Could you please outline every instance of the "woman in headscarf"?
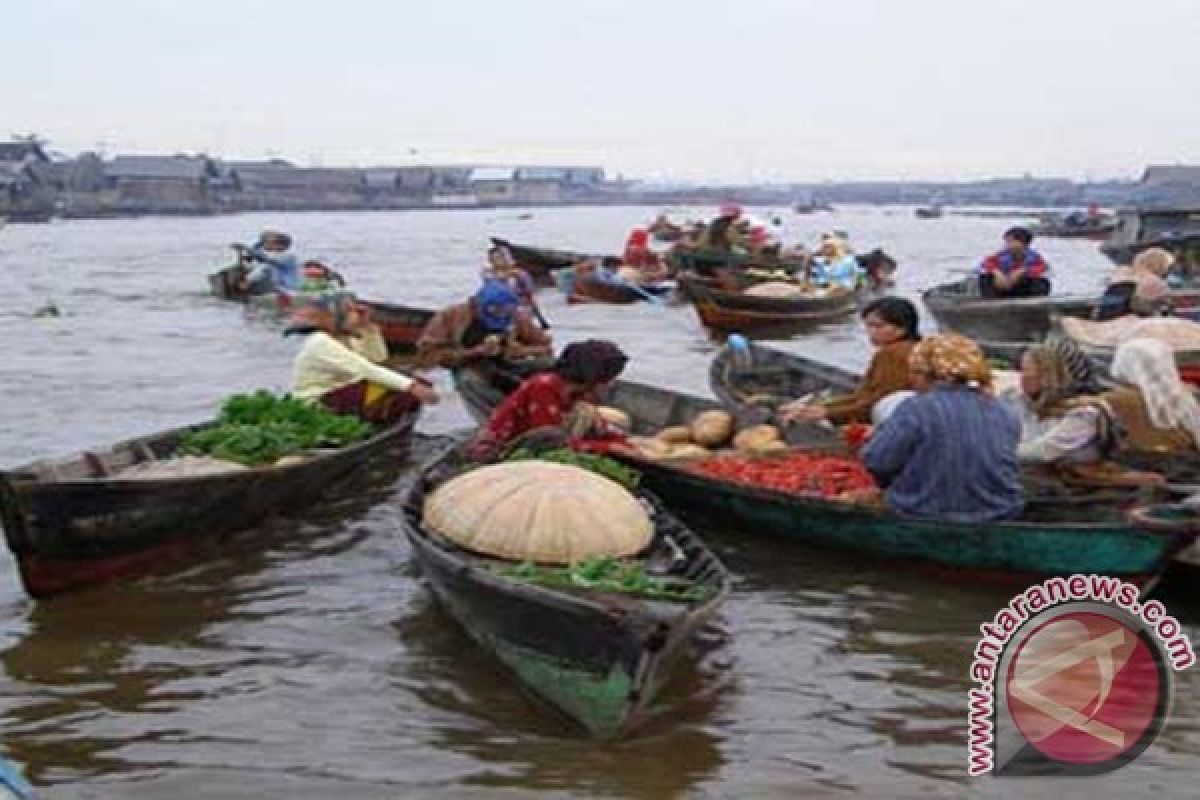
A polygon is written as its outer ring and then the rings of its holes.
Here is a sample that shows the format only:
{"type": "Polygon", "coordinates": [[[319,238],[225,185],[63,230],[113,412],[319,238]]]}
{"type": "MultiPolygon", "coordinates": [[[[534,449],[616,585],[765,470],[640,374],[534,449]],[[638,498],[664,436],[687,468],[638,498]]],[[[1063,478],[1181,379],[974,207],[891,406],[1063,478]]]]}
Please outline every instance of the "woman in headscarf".
{"type": "MultiPolygon", "coordinates": [[[[1086,356],[1071,339],[1053,335],[1044,343],[1030,346],[1021,354],[1019,385],[1000,393],[999,399],[1017,413],[1022,425],[1022,443],[1019,453],[1023,461],[1034,460],[1027,448],[1041,446],[1033,444],[1057,427],[1060,421],[1072,411],[1069,401],[1079,396],[1093,394],[1097,389],[1096,376],[1086,356]]],[[[1057,447],[1086,447],[1092,435],[1069,426],[1058,432],[1057,447]]]]}
{"type": "Polygon", "coordinates": [[[638,285],[655,283],[665,279],[668,275],[666,269],[657,253],[651,249],[648,229],[638,227],[632,230],[627,239],[621,260],[622,264],[637,271],[637,279],[633,282],[638,285]]]}
{"type": "Polygon", "coordinates": [[[1066,402],[1066,413],[1039,436],[1023,442],[1020,449],[1021,460],[1029,462],[1066,464],[1097,463],[1112,455],[1120,461],[1141,456],[1163,457],[1200,451],[1200,406],[1191,390],[1180,378],[1171,348],[1159,340],[1141,338],[1124,342],[1117,349],[1109,372],[1124,385],[1093,397],[1082,397],[1066,402]]]}
{"type": "Polygon", "coordinates": [[[369,325],[367,310],[350,294],[342,292],[304,298],[294,313],[284,335],[304,335],[305,341],[293,364],[293,393],[296,397],[320,404],[338,413],[357,415],[368,422],[385,425],[418,408],[423,403],[437,403],[438,395],[426,382],[379,366],[347,345],[369,325]]]}
{"type": "Polygon", "coordinates": [[[568,345],[556,361],[552,370],[529,377],[499,405],[468,447],[469,456],[479,460],[491,459],[531,432],[549,429],[565,437],[578,437],[577,446],[589,440],[624,441],[624,434],[601,419],[594,411],[594,405],[605,390],[617,379],[628,361],[627,356],[612,342],[601,340],[588,340],[568,345]]]}
{"type": "Polygon", "coordinates": [[[864,377],[853,393],[821,402],[795,401],[779,409],[784,420],[801,420],[811,422],[826,420],[838,425],[853,423],[870,423],[872,408],[887,395],[913,388],[910,379],[910,355],[919,338],[917,309],[909,300],[897,297],[884,297],[871,302],[861,311],[868,338],[875,351],[864,377]]]}
{"type": "Polygon", "coordinates": [[[535,306],[534,295],[536,288],[535,282],[529,272],[518,265],[509,248],[501,245],[497,245],[487,250],[488,266],[482,272],[481,276],[484,281],[493,280],[503,283],[516,294],[521,305],[531,309],[535,306]]]}
{"type": "Polygon", "coordinates": [[[534,323],[527,310],[520,308],[518,296],[504,282],[487,280],[471,299],[438,312],[426,326],[417,343],[418,361],[424,366],[456,367],[475,360],[502,357],[510,359],[549,356],[552,352],[550,336],[534,323]]]}
{"type": "Polygon", "coordinates": [[[838,235],[828,233],[823,239],[822,243],[812,263],[813,279],[818,285],[852,291],[858,287],[863,278],[863,272],[857,260],[849,251],[846,241],[838,235]]]}
{"type": "Polygon", "coordinates": [[[864,464],[885,491],[887,507],[902,515],[968,522],[1008,519],[1019,515],[1024,503],[1016,452],[1021,426],[1015,415],[990,394],[992,374],[977,344],[959,334],[940,334],[923,340],[913,348],[910,363],[912,380],[919,393],[904,402],[877,427],[861,453],[864,464]]]}
{"type": "Polygon", "coordinates": [[[1110,286],[1131,281],[1135,286],[1130,308],[1133,313],[1147,315],[1156,313],[1162,309],[1168,300],[1170,291],[1166,278],[1176,260],[1172,252],[1160,247],[1152,247],[1137,254],[1130,266],[1121,266],[1115,269],[1108,280],[1110,286]]]}

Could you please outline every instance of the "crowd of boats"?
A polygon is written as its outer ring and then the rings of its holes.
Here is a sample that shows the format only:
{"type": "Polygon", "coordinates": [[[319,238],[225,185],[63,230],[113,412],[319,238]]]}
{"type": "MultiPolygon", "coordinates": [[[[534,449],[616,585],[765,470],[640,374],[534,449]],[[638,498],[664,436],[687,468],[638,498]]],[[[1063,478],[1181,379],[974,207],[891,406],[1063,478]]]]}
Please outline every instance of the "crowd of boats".
{"type": "MultiPolygon", "coordinates": [[[[1040,575],[1091,573],[1124,577],[1149,591],[1200,530],[1200,517],[1187,500],[1200,490],[1200,420],[1193,397],[1170,394],[1192,379],[1191,313],[1200,303],[1190,266],[1162,250],[1148,249],[1095,296],[1057,297],[1027,230],[1015,227],[972,277],[928,289],[922,299],[941,332],[921,339],[915,305],[886,295],[898,265],[880,249],[855,255],[845,234],[830,231],[813,249],[786,246],[737,207],[728,205],[706,224],[673,230],[661,219],[633,231],[621,250],[601,255],[492,238],[478,291],[441,311],[354,296],[330,265],[297,259],[285,234],[267,231],[253,246],[236,246],[236,263],[208,276],[213,295],[230,302],[259,304],[288,318],[288,332],[305,339],[294,368],[296,396],[372,424],[369,436],[339,447],[320,447],[259,465],[172,472],[154,468],[179,458],[181,441],[211,421],[0,472],[0,518],[27,592],[40,598],[164,566],[203,540],[247,529],[278,512],[294,513],[381,460],[403,464],[427,437],[416,428],[422,406],[439,400],[423,370],[446,369],[479,429],[438,445],[406,498],[403,528],[429,587],[473,639],[503,662],[529,691],[597,735],[616,736],[636,726],[692,634],[714,614],[731,589],[730,573],[704,544],[703,527],[717,523],[752,535],[846,550],[924,568],[1017,581],[1040,575]],[[445,538],[423,517],[429,496],[452,479],[518,451],[529,457],[570,450],[622,464],[640,476],[634,488],[654,526],[646,547],[626,559],[643,571],[637,587],[605,583],[600,567],[550,582],[445,538]],[[1066,458],[1037,457],[1016,473],[1017,451],[963,470],[1008,470],[1019,496],[1011,510],[953,507],[917,514],[895,495],[906,466],[884,467],[883,444],[939,385],[961,390],[990,410],[1007,387],[1044,435],[1063,418],[1110,416],[1111,430],[1088,439],[1066,458]],[[710,366],[710,399],[619,378],[626,357],[611,343],[588,340],[556,349],[536,296],[549,288],[564,292],[571,303],[670,303],[692,306],[705,327],[726,340],[710,366]],[[753,339],[862,316],[878,352],[866,376],[771,348],[753,339]],[[1181,438],[1169,448],[1139,449],[1116,402],[1122,397],[1154,427],[1165,413],[1181,438]],[[1149,340],[1176,360],[1145,384],[1120,366],[1123,346],[1149,340]],[[762,483],[755,461],[796,457],[811,472],[762,483]],[[715,438],[694,427],[705,417],[728,422],[715,438]],[[1170,409],[1149,394],[1155,385],[1170,395],[1170,409]],[[661,585],[687,587],[676,593],[644,589],[661,585]]],[[[985,431],[964,447],[987,451],[992,434],[985,431]]]]}

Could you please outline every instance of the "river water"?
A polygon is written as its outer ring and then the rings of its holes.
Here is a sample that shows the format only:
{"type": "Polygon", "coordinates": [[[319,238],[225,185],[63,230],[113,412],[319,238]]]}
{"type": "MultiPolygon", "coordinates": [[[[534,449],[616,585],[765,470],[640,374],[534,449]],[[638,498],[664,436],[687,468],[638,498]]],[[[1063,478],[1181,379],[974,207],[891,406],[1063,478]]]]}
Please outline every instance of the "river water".
{"type": "MultiPolygon", "coordinates": [[[[706,642],[704,659],[677,675],[650,726],[615,745],[587,742],[528,702],[433,604],[415,576],[396,520],[405,476],[380,476],[358,492],[247,534],[192,564],[36,604],[24,596],[8,552],[0,556],[0,754],[20,765],[49,798],[260,798],[525,797],[965,797],[1196,797],[1200,711],[1195,673],[1178,676],[1172,721],[1147,754],[1116,774],[1081,782],[965,780],[966,677],[979,626],[1007,601],[1012,588],[980,587],[887,568],[887,564],[756,538],[751,530],[705,532],[736,577],[735,592],[706,642]]],[[[222,396],[254,387],[286,388],[294,348],[271,318],[205,296],[204,273],[229,261],[228,245],[269,226],[293,232],[301,255],[325,258],[345,273],[362,296],[435,307],[457,301],[473,287],[489,233],[519,241],[598,251],[615,251],[631,225],[648,220],[657,208],[537,209],[529,220],[512,211],[247,215],[217,218],[58,222],[42,226],[7,226],[0,234],[0,338],[0,465],[9,466],[209,417],[222,396]],[[50,302],[62,316],[36,319],[32,313],[50,302]]],[[[881,244],[901,262],[898,291],[912,295],[995,249],[1007,220],[960,218],[916,221],[910,209],[851,208],[805,218],[780,210],[788,240],[813,241],[822,229],[846,229],[861,250],[881,244]]],[[[559,341],[602,335],[616,340],[634,356],[626,377],[706,395],[705,370],[714,348],[689,308],[567,306],[551,291],[539,297],[559,341]]],[[[1093,289],[1107,266],[1092,243],[1050,240],[1039,243],[1061,288],[1093,289]]],[[[851,321],[778,346],[848,366],[861,367],[867,353],[861,326],[851,321]]],[[[420,424],[427,433],[447,432],[468,422],[444,375],[432,375],[447,397],[420,424]]],[[[1189,587],[1174,586],[1169,600],[1194,639],[1200,632],[1189,587]]]]}

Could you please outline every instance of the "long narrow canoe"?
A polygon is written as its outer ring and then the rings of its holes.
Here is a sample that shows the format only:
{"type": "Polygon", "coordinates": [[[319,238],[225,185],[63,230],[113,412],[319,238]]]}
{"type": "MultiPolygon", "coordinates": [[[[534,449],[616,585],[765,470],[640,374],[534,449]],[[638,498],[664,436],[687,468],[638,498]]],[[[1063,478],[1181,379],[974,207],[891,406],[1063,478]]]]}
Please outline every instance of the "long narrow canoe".
{"type": "Polygon", "coordinates": [[[745,365],[739,365],[731,347],[723,346],[710,364],[709,387],[725,408],[744,421],[761,417],[765,421],[773,418],[775,410],[781,405],[809,395],[827,391],[843,395],[854,391],[861,379],[859,375],[832,365],[747,342],[749,348],[745,365]]]}
{"type": "Polygon", "coordinates": [[[939,285],[922,293],[922,300],[942,330],[958,332],[981,342],[1037,342],[1043,340],[1051,328],[1052,315],[1084,317],[1090,316],[1098,301],[1097,297],[1069,296],[1057,296],[1022,298],[987,298],[971,293],[971,283],[966,280],[939,285]]]}
{"type": "MultiPolygon", "coordinates": [[[[725,481],[690,470],[685,462],[658,462],[626,455],[623,459],[643,472],[644,485],[687,519],[724,525],[747,534],[773,536],[803,544],[854,551],[888,559],[900,558],[942,567],[1022,579],[1038,575],[1089,573],[1119,576],[1144,583],[1156,579],[1172,557],[1191,542],[1195,533],[1187,530],[1168,532],[1142,530],[1127,519],[1125,508],[1145,498],[1131,490],[1075,491],[1056,484],[1038,485],[1025,514],[1020,520],[971,524],[901,517],[885,509],[802,496],[725,481]]],[[[720,406],[714,401],[631,382],[617,382],[604,402],[630,414],[636,434],[650,434],[669,426],[687,423],[699,412],[720,406]]]]}
{"type": "Polygon", "coordinates": [[[512,564],[470,553],[427,529],[421,521],[424,498],[454,464],[453,454],[435,464],[407,497],[403,528],[427,585],[440,604],[482,649],[502,663],[528,692],[597,737],[615,738],[631,731],[646,719],[648,708],[668,679],[673,665],[686,653],[688,641],[715,613],[730,591],[730,578],[724,567],[696,536],[670,514],[654,508],[655,537],[649,549],[637,558],[653,573],[686,580],[704,593],[693,600],[666,600],[581,589],[554,588],[520,581],[501,572],[512,564]]]}
{"type": "Polygon", "coordinates": [[[284,466],[265,466],[210,474],[173,477],[139,478],[120,474],[129,468],[168,458],[176,451],[181,434],[200,426],[178,429],[119,443],[100,451],[86,451],[65,459],[36,462],[0,472],[0,519],[27,593],[42,597],[143,571],[198,543],[252,527],[273,514],[304,508],[332,486],[361,472],[378,456],[399,460],[408,456],[416,418],[415,414],[363,441],[337,450],[322,450],[284,466]]]}
{"type": "Polygon", "coordinates": [[[678,276],[681,293],[691,299],[698,315],[705,326],[718,332],[751,331],[810,327],[842,319],[854,313],[860,300],[861,292],[836,292],[800,296],[793,298],[761,297],[738,291],[729,291],[714,287],[710,282],[685,273],[678,276]]]}
{"type": "Polygon", "coordinates": [[[491,241],[494,246],[507,248],[519,266],[526,270],[540,287],[554,287],[553,271],[572,266],[590,258],[602,260],[603,256],[576,251],[546,248],[517,244],[498,237],[491,237],[491,241]]]}
{"type": "MultiPolygon", "coordinates": [[[[369,308],[371,321],[379,326],[391,357],[407,357],[415,353],[417,340],[435,312],[426,308],[414,307],[370,300],[361,300],[369,308]]],[[[281,290],[264,294],[250,294],[238,290],[236,276],[241,267],[231,266],[209,275],[209,285],[214,295],[222,299],[256,305],[280,314],[287,313],[294,303],[294,293],[281,290]]]]}

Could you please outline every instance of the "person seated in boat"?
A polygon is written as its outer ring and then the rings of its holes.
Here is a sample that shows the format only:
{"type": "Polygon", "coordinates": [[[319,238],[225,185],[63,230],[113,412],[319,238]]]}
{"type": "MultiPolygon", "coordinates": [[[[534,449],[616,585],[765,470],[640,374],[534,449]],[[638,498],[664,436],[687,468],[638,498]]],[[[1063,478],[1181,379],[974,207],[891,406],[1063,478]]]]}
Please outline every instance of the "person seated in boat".
{"type": "Polygon", "coordinates": [[[569,344],[555,362],[552,370],[529,377],[498,406],[466,449],[470,457],[479,460],[493,459],[531,433],[552,431],[566,437],[576,437],[572,445],[586,449],[588,442],[598,440],[605,443],[625,441],[624,433],[603,420],[595,411],[595,404],[622,372],[629,358],[611,341],[587,340],[569,344]]]}
{"type": "Polygon", "coordinates": [[[261,234],[256,244],[249,248],[239,244],[233,246],[243,264],[251,265],[242,280],[242,290],[252,294],[263,294],[279,290],[295,291],[299,289],[301,281],[299,260],[291,250],[292,240],[288,234],[267,230],[261,234]]]}
{"type": "Polygon", "coordinates": [[[737,204],[725,204],[720,207],[718,216],[709,223],[706,229],[703,241],[704,248],[725,252],[731,252],[742,247],[742,237],[736,225],[742,213],[742,209],[737,204]]]}
{"type": "Polygon", "coordinates": [[[1160,247],[1152,247],[1137,254],[1130,265],[1117,267],[1109,277],[1108,285],[1112,286],[1127,282],[1134,284],[1134,291],[1128,309],[1132,313],[1144,315],[1153,315],[1168,308],[1171,288],[1167,281],[1167,277],[1176,261],[1175,257],[1170,251],[1160,247]]]}
{"type": "Polygon", "coordinates": [[[1123,385],[1094,396],[1078,397],[1065,403],[1055,421],[1044,430],[1022,442],[1019,453],[1022,460],[1031,463],[1085,463],[1099,461],[1111,454],[1122,453],[1164,456],[1194,454],[1200,449],[1200,404],[1191,390],[1180,377],[1172,349],[1160,340],[1142,338],[1125,341],[1116,349],[1110,370],[1111,375],[1123,385]]]}
{"type": "Polygon", "coordinates": [[[319,260],[308,260],[301,266],[301,282],[297,290],[303,293],[317,294],[340,290],[345,286],[344,280],[340,274],[319,260]]]}
{"type": "Polygon", "coordinates": [[[977,343],[958,334],[946,333],[925,338],[913,348],[910,363],[913,383],[919,392],[903,402],[876,428],[860,453],[863,463],[885,492],[886,507],[903,516],[969,522],[1011,519],[1023,510],[1024,496],[1017,457],[1020,426],[1015,414],[990,394],[992,373],[977,343]]]}
{"type": "Polygon", "coordinates": [[[863,278],[863,274],[856,258],[849,252],[845,240],[839,236],[830,234],[825,236],[811,266],[813,282],[819,286],[853,291],[858,288],[863,278]]]}
{"type": "Polygon", "coordinates": [[[535,304],[534,296],[536,285],[530,273],[518,265],[509,248],[498,244],[487,251],[488,265],[481,274],[482,280],[497,280],[507,285],[517,296],[521,305],[527,308],[533,308],[535,304]]]}
{"type": "Polygon", "coordinates": [[[471,299],[438,312],[425,327],[417,342],[418,362],[424,366],[455,367],[474,360],[493,358],[520,359],[553,355],[550,335],[535,324],[528,310],[520,308],[517,295],[504,283],[488,279],[471,299]]]}
{"type": "Polygon", "coordinates": [[[437,393],[425,382],[380,366],[351,346],[370,326],[368,311],[350,293],[338,292],[309,298],[301,302],[293,314],[284,335],[305,335],[305,341],[293,364],[293,393],[296,397],[322,405],[336,413],[356,415],[372,424],[385,425],[426,404],[437,403],[437,393]]]}
{"type": "Polygon", "coordinates": [[[1029,346],[1020,354],[1018,384],[999,392],[997,397],[1017,414],[1022,426],[1022,445],[1042,436],[1067,413],[1069,402],[1078,397],[1093,394],[1098,390],[1097,377],[1087,357],[1071,339],[1060,336],[1051,336],[1046,342],[1029,346]]]}
{"type": "Polygon", "coordinates": [[[898,265],[895,260],[878,247],[868,253],[856,256],[857,261],[864,274],[866,284],[868,288],[877,291],[889,288],[895,284],[894,276],[898,265]]]}
{"type": "Polygon", "coordinates": [[[868,304],[861,312],[868,338],[875,352],[860,384],[851,394],[819,402],[800,400],[785,405],[780,409],[783,420],[815,422],[826,420],[837,425],[872,422],[872,408],[884,398],[894,393],[912,389],[910,358],[914,346],[920,341],[918,312],[913,303],[907,299],[889,296],[878,299],[868,304]]]}
{"type": "Polygon", "coordinates": [[[1029,229],[1017,226],[1009,229],[1004,235],[1005,249],[989,256],[980,264],[978,282],[981,296],[992,298],[1013,298],[1045,296],[1050,294],[1051,286],[1047,276],[1048,266],[1042,256],[1030,247],[1034,236],[1029,229]]]}

